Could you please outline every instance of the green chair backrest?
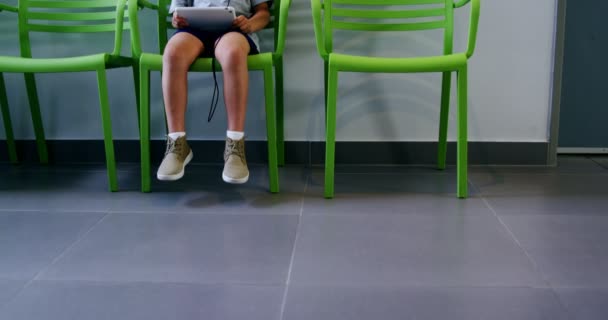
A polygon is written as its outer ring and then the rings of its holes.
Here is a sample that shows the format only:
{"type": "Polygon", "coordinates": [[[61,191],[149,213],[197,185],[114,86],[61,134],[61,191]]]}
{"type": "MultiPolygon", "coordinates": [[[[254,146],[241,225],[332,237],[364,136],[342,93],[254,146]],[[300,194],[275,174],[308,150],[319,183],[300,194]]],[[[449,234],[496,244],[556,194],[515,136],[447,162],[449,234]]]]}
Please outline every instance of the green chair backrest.
{"type": "Polygon", "coordinates": [[[119,55],[121,50],[123,31],[130,29],[130,24],[125,22],[125,18],[128,18],[129,13],[126,5],[128,0],[20,0],[18,5],[19,19],[19,32],[21,51],[21,55],[28,58],[32,57],[29,32],[66,33],[84,33],[115,32],[113,55],[119,55]]]}
{"type": "Polygon", "coordinates": [[[4,10],[11,12],[17,12],[17,8],[6,4],[0,3],[0,12],[4,10]]]}
{"type": "Polygon", "coordinates": [[[333,45],[333,31],[338,30],[369,31],[416,31],[423,30],[444,29],[444,54],[452,54],[453,46],[453,24],[454,0],[323,0],[325,43],[327,50],[332,51],[333,45]]]}
{"type": "MultiPolygon", "coordinates": [[[[165,47],[168,41],[168,36],[167,34],[168,30],[173,29],[171,21],[173,15],[169,13],[169,7],[171,3],[171,0],[158,0],[158,37],[160,49],[160,53],[164,52],[165,47]]],[[[274,42],[275,50],[277,49],[278,43],[278,38],[279,32],[278,28],[279,24],[279,12],[280,8],[281,0],[274,0],[272,7],[270,11],[271,15],[271,22],[264,29],[273,29],[274,42]]]]}

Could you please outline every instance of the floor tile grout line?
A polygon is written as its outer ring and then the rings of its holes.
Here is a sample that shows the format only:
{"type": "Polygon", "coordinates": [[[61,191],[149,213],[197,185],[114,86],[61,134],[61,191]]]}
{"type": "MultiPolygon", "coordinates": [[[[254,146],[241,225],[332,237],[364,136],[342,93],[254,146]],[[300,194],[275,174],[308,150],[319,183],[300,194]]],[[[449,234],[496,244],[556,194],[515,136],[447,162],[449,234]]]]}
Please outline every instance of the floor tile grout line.
{"type": "MultiPolygon", "coordinates": [[[[359,284],[335,283],[318,282],[314,283],[303,283],[297,285],[304,287],[322,287],[357,288],[384,288],[388,289],[397,288],[404,288],[419,289],[421,288],[434,289],[520,289],[539,290],[562,289],[589,289],[608,290],[608,287],[590,287],[586,286],[576,287],[566,286],[554,287],[550,287],[526,285],[505,285],[498,284],[486,285],[465,285],[425,284],[406,284],[365,283],[359,284]]],[[[105,285],[109,286],[130,285],[181,285],[204,286],[252,287],[277,288],[285,288],[284,283],[273,283],[237,282],[216,282],[166,281],[144,280],[100,280],[78,279],[42,279],[35,281],[43,283],[75,283],[87,285],[105,285]]],[[[5,280],[20,281],[13,279],[1,279],[5,280]]]]}
{"type": "MultiPolygon", "coordinates": [[[[45,267],[44,267],[39,271],[29,280],[10,298],[5,302],[3,306],[6,307],[21,295],[34,281],[38,280],[39,276],[49,269],[53,265],[62,257],[72,248],[77,244],[81,242],[82,239],[88,235],[91,231],[111,214],[108,212],[96,222],[87,230],[71,244],[67,247],[45,267]]],[[[0,311],[1,309],[4,307],[0,307],[0,311]]]]}
{"type": "Polygon", "coordinates": [[[530,176],[552,176],[557,175],[586,177],[591,176],[604,176],[608,175],[608,173],[600,169],[596,171],[582,172],[522,172],[497,171],[473,172],[469,171],[469,175],[500,174],[516,176],[522,176],[526,175],[530,176]]]}
{"type": "MultiPolygon", "coordinates": [[[[383,283],[365,282],[352,284],[344,282],[308,282],[304,283],[298,283],[297,286],[304,288],[327,288],[332,287],[348,289],[367,289],[371,288],[376,289],[397,289],[401,288],[412,289],[515,289],[538,290],[550,290],[553,288],[546,286],[523,285],[493,284],[488,285],[474,284],[438,284],[402,283],[383,283]]],[[[568,287],[559,289],[587,289],[590,287],[573,288],[568,287]]],[[[608,290],[608,288],[599,288],[604,289],[608,290]]]]}
{"type": "Polygon", "coordinates": [[[61,214],[68,213],[72,214],[77,213],[84,215],[89,214],[106,214],[111,212],[107,210],[90,210],[68,209],[20,209],[18,208],[14,209],[10,209],[0,208],[0,213],[5,213],[9,212],[16,213],[40,213],[61,214]]]}
{"type": "Polygon", "coordinates": [[[308,189],[309,180],[312,173],[310,171],[306,178],[306,182],[304,187],[299,215],[298,216],[298,222],[296,228],[296,233],[294,238],[294,242],[286,279],[280,310],[279,316],[279,320],[284,320],[288,293],[291,280],[293,265],[295,259],[295,255],[297,247],[297,242],[299,237],[300,231],[300,226],[302,221],[304,206],[305,205],[306,193],[308,189]]]}
{"type": "Polygon", "coordinates": [[[590,160],[595,164],[601,168],[605,170],[608,170],[608,167],[605,167],[604,165],[592,158],[589,158],[589,160],[590,160]]]}
{"type": "MultiPolygon", "coordinates": [[[[470,176],[470,173],[467,173],[467,179],[466,179],[468,189],[472,189],[474,193],[473,192],[473,196],[482,197],[480,198],[484,197],[482,195],[481,189],[476,186],[473,182],[470,176]],[[470,185],[471,188],[468,187],[470,185]]],[[[470,199],[471,197],[471,190],[468,190],[466,199],[470,199]]]]}
{"type": "MultiPolygon", "coordinates": [[[[335,287],[342,288],[378,288],[391,289],[398,288],[421,289],[516,289],[539,290],[555,290],[559,289],[570,290],[608,290],[608,287],[570,286],[561,286],[551,287],[527,285],[506,285],[501,284],[481,285],[468,285],[464,284],[456,285],[434,284],[410,284],[406,283],[400,284],[370,283],[353,284],[341,283],[313,282],[298,284],[298,286],[313,288],[335,287]]],[[[275,288],[285,288],[284,284],[279,282],[275,283],[235,282],[218,282],[166,281],[144,280],[101,280],[79,279],[42,279],[35,282],[52,284],[56,283],[106,286],[149,285],[172,285],[195,286],[220,287],[252,287],[275,288]]],[[[22,282],[22,280],[3,278],[0,280],[9,281],[22,282]]]]}
{"type": "Polygon", "coordinates": [[[568,319],[572,319],[573,320],[577,318],[572,314],[572,313],[565,303],[564,303],[555,289],[551,286],[548,288],[551,290],[549,290],[554,297],[559,306],[561,306],[564,312],[565,312],[568,319]]]}
{"type": "MultiPolygon", "coordinates": [[[[496,211],[493,207],[488,201],[480,190],[480,198],[483,202],[488,208],[492,214],[499,222],[508,233],[513,240],[516,244],[522,251],[530,262],[535,270],[541,277],[546,287],[552,288],[548,280],[546,280],[543,273],[538,265],[528,252],[523,246],[512,231],[507,225],[500,217],[496,211]]],[[[477,187],[473,181],[469,181],[473,186],[477,188],[477,187]]]]}
{"type": "Polygon", "coordinates": [[[38,272],[30,282],[30,283],[34,281],[39,280],[40,276],[50,268],[68,253],[73,248],[81,242],[88,234],[108,217],[112,214],[108,212],[101,218],[95,223],[76,240],[72,244],[67,247],[56,257],[52,260],[50,264],[43,269],[38,272]]]}
{"type": "Polygon", "coordinates": [[[536,262],[529,253],[523,246],[512,231],[507,225],[500,217],[494,208],[490,204],[484,196],[482,200],[490,210],[494,216],[508,233],[517,246],[520,248],[532,265],[535,271],[540,275],[542,280],[548,288],[552,288],[550,282],[546,279],[544,274],[536,262]]]}
{"type": "Polygon", "coordinates": [[[72,244],[67,247],[56,257],[52,260],[50,264],[43,269],[38,272],[30,282],[32,282],[39,279],[39,277],[56,263],[68,253],[73,248],[77,245],[93,230],[100,224],[104,221],[112,214],[108,212],[95,223],[76,240],[72,244]]]}
{"type": "Polygon", "coordinates": [[[499,222],[506,230],[518,246],[524,253],[528,259],[532,264],[535,270],[540,276],[545,285],[547,290],[549,290],[556,300],[558,304],[563,310],[567,315],[568,319],[574,319],[570,311],[566,306],[561,300],[555,289],[547,279],[546,279],[544,274],[538,265],[525,248],[521,244],[512,231],[504,222],[499,216],[495,210],[484,197],[483,200],[490,210],[494,215],[499,222]]]}
{"type": "Polygon", "coordinates": [[[257,212],[253,213],[233,212],[199,212],[195,211],[175,212],[169,210],[178,210],[181,208],[172,208],[165,211],[160,211],[126,210],[110,210],[106,212],[113,214],[120,214],[143,215],[141,216],[150,215],[181,215],[204,216],[241,216],[245,215],[250,216],[296,216],[300,214],[296,212],[291,213],[277,212],[257,212]]]}
{"type": "Polygon", "coordinates": [[[59,278],[60,279],[40,279],[35,281],[42,283],[75,283],[87,285],[105,285],[109,286],[130,285],[176,285],[207,286],[212,287],[216,286],[237,287],[253,287],[276,288],[283,288],[284,284],[280,282],[259,283],[257,282],[221,281],[217,282],[205,281],[190,281],[172,280],[168,281],[164,280],[105,280],[78,279],[72,278],[67,278],[63,279],[59,278]]]}
{"type": "Polygon", "coordinates": [[[528,252],[519,241],[515,236],[512,231],[500,217],[496,211],[491,205],[483,194],[480,193],[482,200],[493,214],[499,222],[502,225],[512,238],[513,240],[526,256],[527,258],[532,264],[535,270],[540,276],[546,287],[551,293],[554,297],[557,303],[562,309],[565,312],[568,319],[575,319],[567,307],[560,298],[558,294],[555,289],[550,282],[546,279],[544,274],[538,265],[528,252]]]}

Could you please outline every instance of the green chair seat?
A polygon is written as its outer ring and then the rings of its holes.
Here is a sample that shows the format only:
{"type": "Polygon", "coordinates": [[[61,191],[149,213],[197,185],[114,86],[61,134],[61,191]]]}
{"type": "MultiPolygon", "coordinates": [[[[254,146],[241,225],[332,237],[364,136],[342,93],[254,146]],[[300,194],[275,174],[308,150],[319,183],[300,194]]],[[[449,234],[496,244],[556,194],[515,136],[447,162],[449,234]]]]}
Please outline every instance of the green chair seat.
{"type": "Polygon", "coordinates": [[[360,72],[404,73],[411,72],[440,72],[448,70],[456,71],[467,63],[467,57],[464,53],[438,56],[403,58],[370,57],[331,53],[329,56],[329,62],[337,71],[360,72]]]}
{"type": "Polygon", "coordinates": [[[72,72],[95,71],[101,68],[109,69],[113,68],[128,67],[133,66],[133,57],[116,56],[111,54],[102,53],[90,55],[74,57],[50,58],[33,58],[11,57],[0,57],[0,68],[3,72],[26,73],[53,73],[72,72]]]}
{"type": "MultiPolygon", "coordinates": [[[[149,53],[142,53],[140,57],[140,64],[145,65],[148,70],[153,71],[162,71],[163,60],[163,56],[159,54],[149,53]]],[[[248,56],[248,70],[264,70],[268,63],[272,64],[272,53],[260,53],[260,54],[248,56]]],[[[212,72],[212,58],[198,58],[189,70],[196,72],[212,72]]],[[[220,64],[216,62],[216,70],[221,70],[220,64]]]]}

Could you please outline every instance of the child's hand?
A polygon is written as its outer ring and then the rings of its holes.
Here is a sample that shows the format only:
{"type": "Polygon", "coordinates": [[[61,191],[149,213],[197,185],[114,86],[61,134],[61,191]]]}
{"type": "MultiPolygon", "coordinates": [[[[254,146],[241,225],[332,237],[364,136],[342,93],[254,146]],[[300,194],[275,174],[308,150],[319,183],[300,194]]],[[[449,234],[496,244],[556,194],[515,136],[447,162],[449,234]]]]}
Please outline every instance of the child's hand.
{"type": "Polygon", "coordinates": [[[172,19],[172,26],[177,29],[181,29],[184,28],[188,26],[188,23],[186,19],[174,13],[172,19]]]}
{"type": "Polygon", "coordinates": [[[238,28],[245,33],[249,33],[248,34],[253,32],[253,27],[250,20],[244,16],[242,15],[234,19],[233,24],[233,26],[238,28]]]}

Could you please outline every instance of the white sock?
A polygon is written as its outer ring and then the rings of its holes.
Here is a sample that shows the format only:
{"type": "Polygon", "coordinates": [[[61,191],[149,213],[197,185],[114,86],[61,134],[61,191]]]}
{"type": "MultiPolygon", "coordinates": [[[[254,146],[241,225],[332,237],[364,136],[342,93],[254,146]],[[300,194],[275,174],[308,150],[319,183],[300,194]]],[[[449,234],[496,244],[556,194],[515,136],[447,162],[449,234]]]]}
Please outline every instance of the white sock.
{"type": "Polygon", "coordinates": [[[176,140],[181,137],[185,136],[187,134],[184,132],[172,132],[167,135],[173,140],[176,140]]]}
{"type": "Polygon", "coordinates": [[[240,131],[232,131],[228,130],[227,133],[227,137],[233,140],[240,140],[244,138],[244,132],[240,131]]]}

